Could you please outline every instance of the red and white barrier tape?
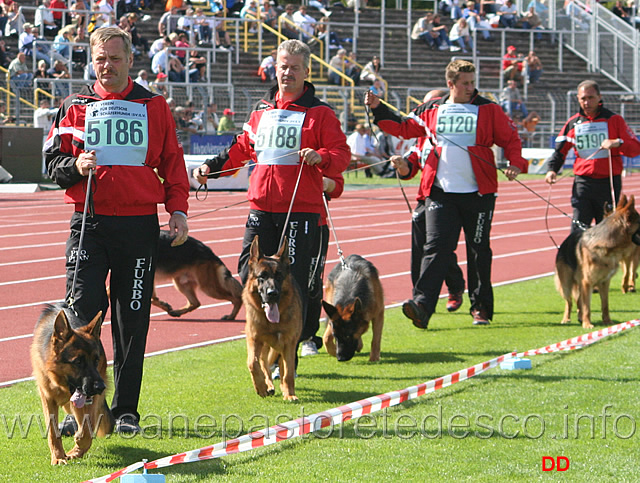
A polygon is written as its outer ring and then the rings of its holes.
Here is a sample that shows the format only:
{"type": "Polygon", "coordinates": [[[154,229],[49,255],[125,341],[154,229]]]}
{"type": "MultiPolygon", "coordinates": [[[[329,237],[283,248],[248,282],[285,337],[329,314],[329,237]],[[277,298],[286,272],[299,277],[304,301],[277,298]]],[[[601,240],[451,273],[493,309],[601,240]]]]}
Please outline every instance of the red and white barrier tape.
{"type": "Polygon", "coordinates": [[[338,424],[397,405],[473,377],[490,369],[511,358],[551,353],[582,348],[606,337],[640,325],[640,318],[544,347],[519,353],[513,352],[436,379],[398,391],[389,392],[381,395],[368,398],[342,406],[274,426],[213,445],[169,456],[145,463],[138,462],[109,475],[89,480],[83,483],[97,483],[108,482],[143,467],[147,469],[156,469],[173,465],[213,459],[232,454],[246,451],[309,434],[331,425],[338,424]]]}

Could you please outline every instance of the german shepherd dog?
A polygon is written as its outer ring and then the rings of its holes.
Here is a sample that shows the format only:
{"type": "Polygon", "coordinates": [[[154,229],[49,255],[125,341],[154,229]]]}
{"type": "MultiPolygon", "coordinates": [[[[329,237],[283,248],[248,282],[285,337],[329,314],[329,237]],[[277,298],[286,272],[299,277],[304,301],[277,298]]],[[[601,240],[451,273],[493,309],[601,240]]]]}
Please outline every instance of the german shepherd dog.
{"type": "Polygon", "coordinates": [[[274,394],[274,387],[269,367],[280,357],[279,362],[281,373],[281,386],[284,400],[292,401],[297,400],[294,387],[295,357],[298,343],[302,330],[302,303],[299,289],[290,271],[290,261],[285,251],[287,244],[286,237],[276,256],[265,256],[260,249],[258,236],[255,236],[250,248],[249,269],[248,277],[242,295],[246,310],[246,321],[247,363],[256,393],[262,397],[274,394]]]}
{"type": "Polygon", "coordinates": [[[188,302],[183,308],[176,310],[168,303],[159,299],[154,288],[152,299],[152,304],[164,310],[172,317],[177,317],[197,309],[201,304],[195,292],[198,287],[209,297],[231,301],[233,305],[232,313],[222,316],[222,320],[234,320],[242,305],[242,285],[232,276],[230,272],[220,259],[205,244],[194,238],[189,236],[185,243],[176,247],[171,246],[172,239],[168,231],[160,231],[158,255],[155,276],[155,286],[162,281],[171,279],[177,290],[186,296],[188,302]]]}
{"type": "Polygon", "coordinates": [[[102,320],[102,311],[88,324],[77,317],[67,304],[48,305],[43,312],[36,326],[31,351],[31,361],[42,404],[44,415],[48,425],[48,442],[51,454],[51,465],[64,464],[69,460],[83,457],[91,446],[94,433],[101,437],[113,432],[114,419],[105,400],[107,359],[100,339],[102,320]],[[58,417],[60,406],[78,422],[78,429],[74,436],[75,446],[65,454],[58,428],[58,417]]]}
{"type": "Polygon", "coordinates": [[[356,352],[360,352],[363,346],[362,336],[368,329],[371,320],[373,335],[369,361],[380,361],[380,349],[384,318],[384,296],[377,269],[372,263],[358,255],[351,255],[345,259],[345,266],[340,263],[336,265],[329,275],[323,305],[328,318],[326,330],[323,337],[323,341],[328,353],[336,357],[338,361],[350,361],[356,352]]]}
{"type": "Polygon", "coordinates": [[[580,233],[573,232],[560,246],[556,259],[556,286],[566,302],[562,324],[569,323],[572,305],[572,296],[576,301],[578,312],[578,319],[582,321],[582,327],[586,329],[592,328],[590,303],[594,286],[598,289],[601,300],[603,324],[611,324],[608,302],[609,283],[617,269],[619,263],[633,245],[632,239],[640,227],[640,216],[634,206],[634,195],[629,198],[622,194],[616,210],[595,226],[580,233]]]}

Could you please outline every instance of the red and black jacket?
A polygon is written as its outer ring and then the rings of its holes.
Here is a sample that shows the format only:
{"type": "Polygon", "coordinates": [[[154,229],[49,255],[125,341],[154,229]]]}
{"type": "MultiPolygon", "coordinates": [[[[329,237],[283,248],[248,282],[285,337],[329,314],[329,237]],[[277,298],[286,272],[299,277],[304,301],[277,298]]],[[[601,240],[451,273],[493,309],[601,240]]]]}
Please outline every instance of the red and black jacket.
{"type": "Polygon", "coordinates": [[[279,99],[277,84],[270,90],[265,98],[258,102],[243,128],[243,133],[236,136],[230,147],[215,157],[206,161],[212,173],[231,169],[231,172],[222,173],[223,176],[235,173],[232,169],[244,166],[248,160],[256,161],[253,138],[255,138],[262,114],[268,110],[279,109],[306,112],[301,135],[301,148],[312,148],[321,155],[322,161],[315,166],[303,165],[276,165],[256,164],[251,175],[248,197],[252,209],[276,213],[286,213],[289,208],[300,169],[302,172],[292,211],[323,214],[324,210],[322,199],[322,176],[334,179],[346,169],[350,161],[351,154],[339,122],[332,108],[315,97],[315,90],[312,84],[305,82],[305,90],[301,97],[292,102],[284,103],[279,99]]]}
{"type": "Polygon", "coordinates": [[[611,148],[612,162],[612,175],[620,175],[623,168],[621,156],[634,157],[640,155],[640,143],[633,132],[627,125],[623,118],[606,108],[600,102],[600,108],[596,116],[592,118],[586,115],[582,109],[570,118],[561,130],[556,140],[556,148],[549,162],[549,171],[559,172],[563,165],[567,155],[571,149],[575,149],[576,157],[573,168],[575,175],[601,179],[609,176],[609,164],[607,151],[603,150],[601,156],[595,156],[591,159],[584,159],[579,156],[576,146],[575,126],[580,123],[596,123],[600,122],[607,123],[608,139],[621,139],[623,143],[620,148],[611,148]]]}
{"type": "Polygon", "coordinates": [[[93,204],[95,214],[114,216],[131,216],[155,214],[159,203],[164,203],[167,213],[181,211],[187,214],[188,206],[189,185],[182,147],[178,141],[173,117],[164,97],[153,94],[129,79],[128,87],[121,93],[113,94],[103,90],[97,82],[92,86],[86,86],[81,91],[66,98],[58,112],[45,144],[44,151],[47,169],[50,176],[60,187],[66,188],[65,202],[76,204],[76,211],[82,211],[85,199],[87,178],[79,173],[75,165],[76,159],[84,151],[86,106],[94,102],[110,99],[126,100],[146,105],[148,120],[148,148],[144,166],[98,166],[94,175],[93,204]]]}
{"type": "MultiPolygon", "coordinates": [[[[479,95],[476,89],[469,103],[479,107],[476,131],[476,144],[467,148],[480,194],[497,193],[497,173],[492,146],[496,144],[504,149],[504,154],[511,164],[517,167],[525,174],[528,169],[528,162],[521,156],[521,142],[515,125],[497,104],[479,95]]],[[[447,102],[449,95],[435,99],[417,107],[407,118],[401,118],[381,103],[378,107],[372,110],[376,124],[384,131],[392,135],[406,139],[422,137],[427,137],[435,144],[426,161],[421,181],[421,190],[424,196],[429,196],[436,176],[442,148],[436,142],[436,131],[438,108],[447,102]]]]}

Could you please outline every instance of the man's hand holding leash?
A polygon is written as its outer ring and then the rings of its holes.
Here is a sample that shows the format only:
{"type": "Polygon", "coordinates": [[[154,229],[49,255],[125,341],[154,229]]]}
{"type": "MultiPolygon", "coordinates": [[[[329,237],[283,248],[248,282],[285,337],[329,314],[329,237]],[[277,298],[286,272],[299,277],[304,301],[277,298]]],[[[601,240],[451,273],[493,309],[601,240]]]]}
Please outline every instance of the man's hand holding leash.
{"type": "Polygon", "coordinates": [[[318,152],[311,148],[307,148],[300,149],[300,155],[302,162],[303,162],[311,166],[321,163],[322,157],[318,152]]]}
{"type": "Polygon", "coordinates": [[[365,106],[369,106],[372,110],[378,107],[380,103],[380,98],[378,97],[370,91],[367,91],[364,98],[364,102],[365,106]]]}
{"type": "Polygon", "coordinates": [[[188,234],[188,227],[186,214],[179,211],[175,211],[171,216],[169,222],[169,231],[172,236],[175,235],[175,237],[172,242],[170,246],[175,247],[181,245],[187,240],[188,234]]]}
{"type": "Polygon", "coordinates": [[[78,156],[75,163],[76,168],[79,173],[83,176],[88,176],[90,171],[96,168],[97,164],[97,158],[95,153],[95,149],[90,151],[85,151],[78,156]]]}
{"type": "Polygon", "coordinates": [[[199,168],[194,170],[192,174],[195,179],[202,185],[207,183],[207,175],[209,174],[210,170],[209,166],[205,164],[204,164],[199,167],[199,168]]]}
{"type": "Polygon", "coordinates": [[[399,175],[403,177],[408,175],[410,171],[409,165],[406,159],[403,156],[395,155],[388,159],[394,168],[395,168],[399,175]]]}
{"type": "Polygon", "coordinates": [[[507,176],[507,178],[511,181],[515,180],[517,176],[521,173],[521,171],[518,167],[514,166],[509,166],[503,169],[503,173],[507,176]]]}

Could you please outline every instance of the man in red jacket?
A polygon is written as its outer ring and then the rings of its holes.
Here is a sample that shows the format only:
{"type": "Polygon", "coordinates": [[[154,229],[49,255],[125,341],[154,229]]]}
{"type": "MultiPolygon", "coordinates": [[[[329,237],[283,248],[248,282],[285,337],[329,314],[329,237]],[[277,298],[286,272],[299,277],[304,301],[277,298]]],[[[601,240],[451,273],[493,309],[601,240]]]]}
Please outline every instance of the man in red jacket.
{"type": "MultiPolygon", "coordinates": [[[[242,167],[250,160],[256,161],[248,193],[250,208],[238,269],[243,282],[247,279],[250,245],[255,235],[259,235],[261,249],[268,255],[276,254],[283,231],[288,239],[292,272],[301,289],[303,302],[303,315],[307,311],[310,261],[315,254],[312,249],[316,241],[320,216],[323,212],[323,177],[335,179],[349,165],[351,154],[339,122],[332,108],[315,97],[315,88],[305,80],[309,72],[310,49],[306,44],[297,40],[288,40],[280,44],[277,51],[276,70],[277,83],[255,107],[241,134],[236,137],[230,147],[214,158],[207,160],[194,174],[200,183],[205,183],[208,173],[242,167]],[[293,203],[288,225],[284,226],[292,199],[293,203]],[[298,190],[293,192],[300,176],[298,190]]],[[[305,322],[300,340],[306,340],[315,334],[315,329],[305,322]]]]}
{"type": "Polygon", "coordinates": [[[48,173],[57,184],[66,189],[65,202],[76,204],[66,249],[67,299],[80,317],[88,322],[101,310],[105,314],[110,302],[104,285],[110,271],[111,324],[114,354],[114,392],[112,407],[118,433],[134,433],[140,432],[138,406],[142,375],[159,232],[157,205],[162,202],[170,214],[169,229],[175,236],[174,245],[182,244],[187,237],[188,182],[182,148],[177,141],[175,124],[167,103],[162,96],[154,95],[131,80],[128,73],[133,61],[130,35],[118,28],[105,26],[91,36],[90,46],[97,82],[66,98],[58,113],[45,144],[45,154],[48,173]],[[94,171],[90,188],[92,194],[88,208],[83,245],[79,246],[89,171],[94,171]],[[77,256],[80,260],[77,273],[75,269],[77,256]]]}
{"type": "Polygon", "coordinates": [[[556,138],[556,150],[550,159],[549,168],[545,180],[550,184],[556,183],[557,173],[561,170],[568,152],[573,148],[576,154],[573,169],[575,174],[571,200],[573,211],[572,233],[590,225],[592,221],[599,222],[603,219],[605,203],[612,204],[611,184],[613,185],[614,201],[618,200],[621,190],[622,156],[634,157],[640,155],[640,144],[632,130],[628,127],[623,118],[603,106],[598,84],[592,80],[586,80],[579,84],[577,97],[581,110],[569,119],[556,138]],[[611,155],[611,165],[609,161],[611,155]]]}
{"type": "Polygon", "coordinates": [[[467,283],[474,325],[487,325],[493,315],[494,303],[491,282],[492,251],[490,245],[490,231],[498,185],[492,145],[501,146],[511,165],[503,170],[507,177],[512,180],[519,174],[527,171],[528,163],[521,155],[521,143],[515,126],[498,105],[480,96],[475,88],[475,65],[463,60],[454,60],[446,68],[446,78],[449,94],[419,106],[404,120],[384,106],[370,91],[365,97],[365,104],[371,106],[376,124],[385,132],[403,138],[428,137],[433,145],[424,163],[420,189],[425,196],[426,238],[420,276],[415,284],[412,298],[403,303],[403,312],[417,328],[426,329],[431,316],[435,311],[442,284],[451,267],[460,232],[464,230],[467,249],[467,283]]]}

